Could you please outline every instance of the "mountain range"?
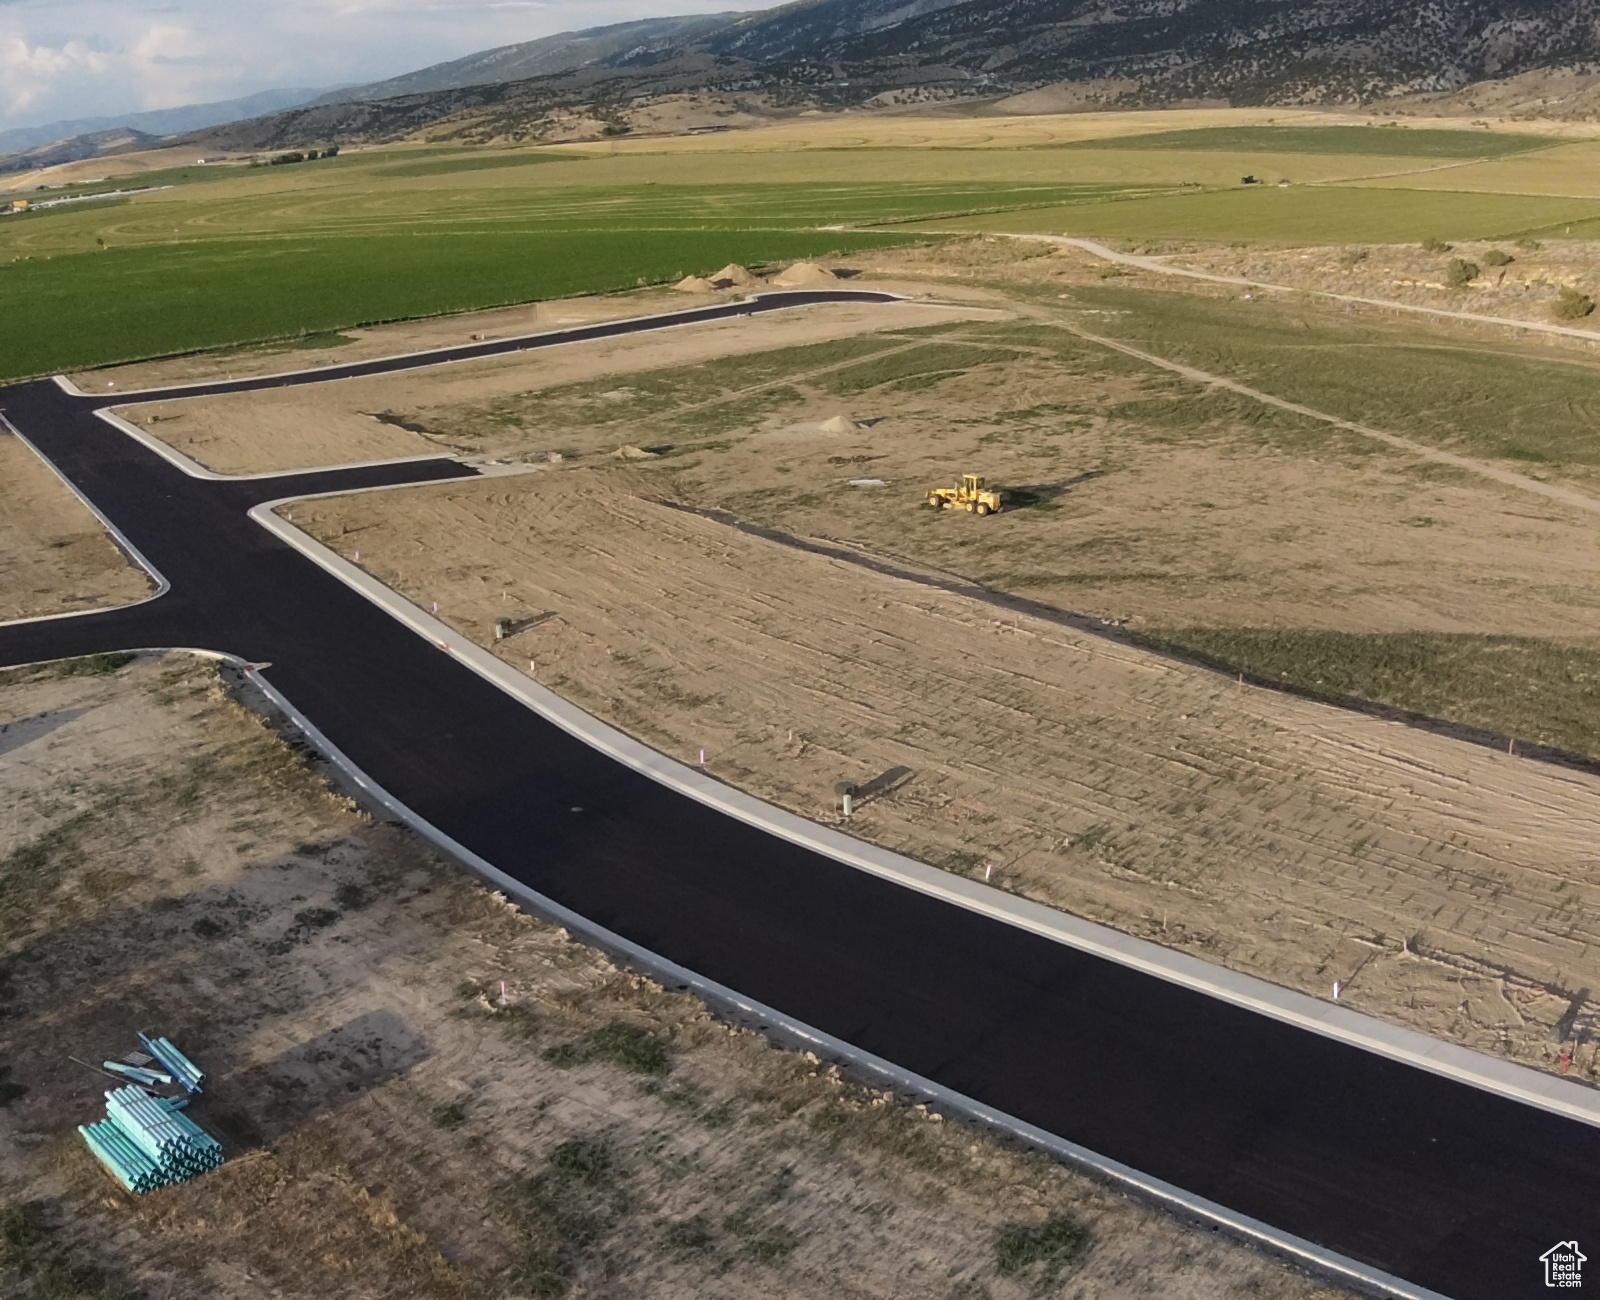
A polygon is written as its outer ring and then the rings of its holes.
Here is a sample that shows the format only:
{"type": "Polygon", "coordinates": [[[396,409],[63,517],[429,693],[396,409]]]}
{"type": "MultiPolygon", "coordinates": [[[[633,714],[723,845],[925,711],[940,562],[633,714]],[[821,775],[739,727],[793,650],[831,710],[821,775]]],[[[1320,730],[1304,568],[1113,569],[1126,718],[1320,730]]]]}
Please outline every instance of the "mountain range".
{"type": "MultiPolygon", "coordinates": [[[[647,109],[668,100],[700,102],[701,118],[676,118],[678,125],[815,108],[1016,101],[1017,107],[1138,107],[1184,104],[1365,104],[1400,96],[1447,94],[1478,83],[1550,70],[1590,74],[1600,59],[1600,0],[800,0],[771,10],[642,20],[501,47],[369,85],[304,96],[296,105],[219,126],[196,122],[180,140],[206,149],[259,150],[335,141],[396,139],[417,134],[477,141],[574,138],[660,126],[647,109]]],[[[130,117],[115,123],[158,134],[158,129],[130,117]]]]}
{"type": "Polygon", "coordinates": [[[1058,88],[1098,108],[1186,104],[1356,104],[1400,96],[1454,91],[1478,82],[1552,68],[1583,69],[1600,59],[1600,0],[801,0],[772,10],[624,24],[493,50],[207,136],[226,148],[268,148],[327,139],[389,139],[425,132],[437,138],[539,140],[579,125],[591,133],[635,129],[641,104],[674,96],[709,96],[756,111],[938,102],[982,103],[1058,88]]]}

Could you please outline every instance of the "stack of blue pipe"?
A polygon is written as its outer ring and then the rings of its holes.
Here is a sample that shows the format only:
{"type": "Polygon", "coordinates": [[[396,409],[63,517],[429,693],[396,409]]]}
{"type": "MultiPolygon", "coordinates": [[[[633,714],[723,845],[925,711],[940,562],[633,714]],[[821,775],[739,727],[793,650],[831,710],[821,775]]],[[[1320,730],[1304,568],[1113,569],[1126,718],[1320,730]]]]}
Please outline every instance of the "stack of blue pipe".
{"type": "Polygon", "coordinates": [[[107,1119],[90,1126],[80,1126],[79,1131],[92,1151],[128,1191],[141,1195],[161,1187],[183,1182],[221,1165],[224,1159],[220,1145],[178,1109],[186,1102],[154,1097],[140,1088],[131,1086],[107,1092],[107,1119]]]}
{"type": "Polygon", "coordinates": [[[153,1040],[141,1032],[138,1036],[148,1052],[170,1072],[175,1080],[189,1093],[199,1092],[203,1074],[167,1037],[159,1037],[153,1040]]]}

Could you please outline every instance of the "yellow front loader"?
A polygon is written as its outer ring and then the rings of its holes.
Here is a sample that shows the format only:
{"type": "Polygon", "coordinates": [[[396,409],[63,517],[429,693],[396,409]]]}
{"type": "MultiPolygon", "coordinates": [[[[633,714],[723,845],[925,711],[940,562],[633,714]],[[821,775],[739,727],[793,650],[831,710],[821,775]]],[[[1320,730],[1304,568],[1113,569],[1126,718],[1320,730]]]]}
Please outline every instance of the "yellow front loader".
{"type": "Polygon", "coordinates": [[[929,490],[927,501],[929,505],[936,508],[962,509],[981,516],[997,513],[1002,509],[1002,498],[1000,492],[986,487],[984,478],[978,475],[966,474],[955,487],[940,487],[929,490]]]}

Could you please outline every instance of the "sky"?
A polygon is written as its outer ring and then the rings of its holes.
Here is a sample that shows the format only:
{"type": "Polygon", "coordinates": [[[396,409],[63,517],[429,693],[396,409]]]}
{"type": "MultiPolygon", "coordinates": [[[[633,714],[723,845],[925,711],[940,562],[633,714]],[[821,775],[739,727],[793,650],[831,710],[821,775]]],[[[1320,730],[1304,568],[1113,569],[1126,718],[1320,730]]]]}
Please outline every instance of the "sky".
{"type": "Polygon", "coordinates": [[[759,0],[0,0],[0,129],[232,99],[263,90],[285,87],[329,88],[381,79],[481,50],[564,31],[647,17],[759,7],[759,0]]]}

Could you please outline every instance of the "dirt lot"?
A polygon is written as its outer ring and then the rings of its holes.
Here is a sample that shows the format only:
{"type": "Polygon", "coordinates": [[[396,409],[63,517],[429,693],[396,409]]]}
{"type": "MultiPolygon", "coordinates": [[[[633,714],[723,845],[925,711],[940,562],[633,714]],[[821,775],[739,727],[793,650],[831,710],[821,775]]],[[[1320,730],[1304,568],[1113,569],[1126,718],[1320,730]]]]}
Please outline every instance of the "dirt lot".
{"type": "Polygon", "coordinates": [[[178,656],[0,681],[0,784],[10,816],[0,820],[0,1275],[7,1296],[684,1296],[1215,1297],[1249,1295],[1332,1300],[1333,1294],[1209,1233],[1191,1232],[1099,1185],[840,1080],[831,1070],[715,1024],[694,1001],[664,992],[513,910],[390,824],[373,824],[223,691],[214,667],[178,656]],[[191,1113],[224,1140],[230,1163],[196,1182],[137,1199],[122,1193],[93,1162],[73,1130],[97,1114],[108,1080],[82,1064],[127,1052],[138,1027],[172,1034],[212,1076],[191,1113]]]}
{"type": "MultiPolygon", "coordinates": [[[[776,348],[804,346],[873,332],[1004,313],[980,305],[985,295],[968,293],[980,302],[964,307],[944,304],[870,305],[799,309],[770,316],[561,348],[528,356],[492,359],[391,378],[343,381],[334,388],[299,388],[125,407],[119,412],[214,471],[243,473],[452,451],[475,457],[544,460],[548,450],[565,445],[565,428],[508,424],[490,436],[453,437],[411,413],[420,404],[483,405],[541,387],[579,382],[640,367],[690,367],[710,359],[776,348]]],[[[651,303],[607,299],[555,305],[599,319],[692,305],[710,296],[681,294],[651,303]]],[[[373,356],[405,351],[411,344],[396,334],[362,341],[373,356]]],[[[650,442],[647,429],[636,434],[650,442]]]]}
{"type": "Polygon", "coordinates": [[[147,577],[128,563],[95,518],[45,464],[21,441],[0,427],[0,621],[114,606],[141,599],[152,590],[147,577]]]}

